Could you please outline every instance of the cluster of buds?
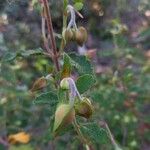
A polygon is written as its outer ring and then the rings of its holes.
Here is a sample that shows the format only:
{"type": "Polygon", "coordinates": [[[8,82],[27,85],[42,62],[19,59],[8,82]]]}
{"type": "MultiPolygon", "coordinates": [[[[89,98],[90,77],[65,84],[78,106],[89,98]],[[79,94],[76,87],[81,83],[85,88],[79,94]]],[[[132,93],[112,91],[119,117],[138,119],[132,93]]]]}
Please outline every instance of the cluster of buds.
{"type": "Polygon", "coordinates": [[[64,29],[62,35],[66,43],[67,42],[73,41],[78,42],[76,43],[80,46],[82,46],[87,40],[88,35],[86,30],[85,28],[81,26],[82,27],[77,27],[75,19],[75,13],[76,11],[78,15],[79,14],[82,18],[82,15],[78,12],[70,5],[67,6],[67,11],[71,13],[71,18],[69,23],[66,29],[64,29]]]}
{"type": "Polygon", "coordinates": [[[69,91],[69,102],[64,104],[64,103],[59,104],[56,110],[55,115],[54,127],[53,130],[56,135],[62,128],[63,128],[72,123],[75,118],[75,114],[76,115],[83,117],[87,119],[90,118],[93,112],[93,107],[89,99],[85,97],[81,97],[81,96],[76,87],[74,80],[72,78],[68,77],[69,78],[64,78],[60,83],[60,87],[61,89],[69,91]]]}

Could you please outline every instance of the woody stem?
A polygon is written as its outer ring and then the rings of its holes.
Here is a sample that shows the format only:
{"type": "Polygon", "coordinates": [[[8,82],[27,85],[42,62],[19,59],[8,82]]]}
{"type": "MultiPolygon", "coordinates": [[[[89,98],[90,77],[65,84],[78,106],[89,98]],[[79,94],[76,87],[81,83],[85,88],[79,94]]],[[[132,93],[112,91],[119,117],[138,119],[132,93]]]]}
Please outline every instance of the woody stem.
{"type": "Polygon", "coordinates": [[[50,42],[53,52],[53,60],[55,64],[57,71],[59,71],[60,70],[59,65],[57,53],[57,50],[55,38],[53,32],[54,34],[53,29],[53,27],[52,22],[50,10],[48,2],[48,0],[43,0],[44,7],[46,18],[47,25],[48,31],[48,33],[50,37],[50,42]]]}

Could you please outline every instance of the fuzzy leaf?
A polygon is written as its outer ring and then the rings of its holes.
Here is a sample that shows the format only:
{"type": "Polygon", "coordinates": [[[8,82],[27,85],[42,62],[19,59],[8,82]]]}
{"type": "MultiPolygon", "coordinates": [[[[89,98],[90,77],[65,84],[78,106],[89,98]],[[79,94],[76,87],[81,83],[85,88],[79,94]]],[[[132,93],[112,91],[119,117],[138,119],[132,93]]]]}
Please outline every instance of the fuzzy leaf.
{"type": "Polygon", "coordinates": [[[80,76],[77,80],[76,82],[77,88],[81,94],[85,92],[90,88],[93,86],[96,81],[92,75],[86,74],[87,75],[80,76]]]}
{"type": "Polygon", "coordinates": [[[106,130],[98,126],[97,123],[89,123],[81,127],[81,130],[86,137],[88,139],[94,143],[99,143],[103,144],[104,143],[108,143],[108,139],[107,135],[106,130]]]}
{"type": "Polygon", "coordinates": [[[17,55],[17,54],[13,52],[9,52],[7,53],[3,56],[2,60],[6,62],[7,61],[11,61],[15,59],[17,55]]]}
{"type": "Polygon", "coordinates": [[[72,65],[76,68],[80,75],[81,74],[93,74],[93,69],[91,64],[90,63],[90,62],[86,56],[80,56],[74,53],[72,53],[71,55],[70,53],[71,62],[72,60],[72,65]]]}
{"type": "Polygon", "coordinates": [[[28,56],[35,55],[42,54],[43,50],[40,48],[32,50],[27,50],[20,53],[21,56],[24,57],[30,57],[28,56]]]}
{"type": "Polygon", "coordinates": [[[46,92],[48,93],[44,93],[36,97],[36,99],[34,101],[35,104],[48,104],[52,106],[56,105],[58,101],[58,98],[56,94],[52,92],[46,92]]]}

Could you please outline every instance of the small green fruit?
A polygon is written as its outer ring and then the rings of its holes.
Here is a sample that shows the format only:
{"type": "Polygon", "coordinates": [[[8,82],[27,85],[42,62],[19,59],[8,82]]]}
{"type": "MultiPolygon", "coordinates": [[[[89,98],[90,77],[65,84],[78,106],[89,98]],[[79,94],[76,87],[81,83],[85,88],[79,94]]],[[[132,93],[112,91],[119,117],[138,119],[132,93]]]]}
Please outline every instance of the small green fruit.
{"type": "Polygon", "coordinates": [[[89,99],[87,98],[83,98],[83,100],[79,103],[75,105],[75,111],[77,115],[87,118],[90,118],[91,114],[92,116],[93,111],[93,107],[89,99]]]}
{"type": "Polygon", "coordinates": [[[75,39],[77,43],[81,46],[87,41],[88,34],[87,33],[86,29],[83,27],[79,27],[77,31],[76,29],[75,35],[75,39]]]}
{"type": "Polygon", "coordinates": [[[69,90],[69,83],[67,79],[68,78],[65,78],[61,80],[60,85],[61,89],[65,90],[69,90]]]}
{"type": "Polygon", "coordinates": [[[54,126],[53,130],[55,133],[56,134],[63,128],[69,125],[70,124],[71,124],[75,117],[75,112],[74,108],[71,108],[69,104],[60,104],[57,108],[55,113],[55,117],[54,126]]]}

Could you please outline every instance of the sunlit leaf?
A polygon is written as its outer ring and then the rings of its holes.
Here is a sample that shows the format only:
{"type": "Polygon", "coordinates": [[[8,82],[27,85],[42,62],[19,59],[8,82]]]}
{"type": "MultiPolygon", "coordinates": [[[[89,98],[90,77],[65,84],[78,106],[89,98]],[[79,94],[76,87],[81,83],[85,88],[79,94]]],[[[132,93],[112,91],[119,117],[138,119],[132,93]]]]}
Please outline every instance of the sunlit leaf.
{"type": "Polygon", "coordinates": [[[30,140],[30,135],[24,132],[20,132],[16,134],[9,135],[8,138],[9,143],[13,144],[20,143],[24,143],[25,144],[29,142],[30,140]]]}
{"type": "Polygon", "coordinates": [[[74,4],[74,8],[79,11],[83,8],[83,4],[84,3],[78,2],[74,4]]]}

